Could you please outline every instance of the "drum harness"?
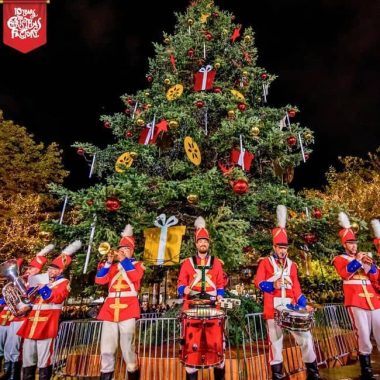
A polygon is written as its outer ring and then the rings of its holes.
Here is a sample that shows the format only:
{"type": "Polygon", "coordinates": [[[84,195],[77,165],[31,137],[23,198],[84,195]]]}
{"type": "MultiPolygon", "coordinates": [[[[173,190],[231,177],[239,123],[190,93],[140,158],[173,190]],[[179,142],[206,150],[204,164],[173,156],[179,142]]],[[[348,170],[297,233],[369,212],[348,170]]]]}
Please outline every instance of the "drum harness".
{"type": "MultiPolygon", "coordinates": [[[[197,262],[197,258],[198,257],[195,256],[191,257],[191,261],[195,270],[200,270],[201,272],[201,291],[199,295],[196,296],[202,299],[210,299],[210,295],[206,293],[205,288],[206,290],[206,271],[212,269],[215,257],[214,256],[210,256],[208,265],[198,265],[197,262]]],[[[194,281],[191,287],[190,288],[195,285],[195,281],[194,281]]]]}

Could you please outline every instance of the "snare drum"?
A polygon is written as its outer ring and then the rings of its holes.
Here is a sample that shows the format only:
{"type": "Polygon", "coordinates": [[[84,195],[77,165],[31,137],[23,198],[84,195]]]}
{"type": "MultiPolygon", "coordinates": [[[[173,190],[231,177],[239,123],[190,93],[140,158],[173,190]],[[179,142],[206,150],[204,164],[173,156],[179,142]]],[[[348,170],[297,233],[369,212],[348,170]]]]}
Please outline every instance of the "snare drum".
{"type": "Polygon", "coordinates": [[[279,307],[275,309],[275,314],[274,318],[277,325],[288,330],[293,331],[309,331],[312,326],[314,321],[314,317],[313,312],[308,312],[305,310],[295,311],[288,309],[285,307],[279,307]]]}
{"type": "Polygon", "coordinates": [[[213,367],[222,363],[224,359],[224,333],[225,315],[223,311],[210,307],[196,307],[184,311],[181,316],[182,324],[182,344],[180,360],[185,366],[195,368],[202,368],[213,367]]]}

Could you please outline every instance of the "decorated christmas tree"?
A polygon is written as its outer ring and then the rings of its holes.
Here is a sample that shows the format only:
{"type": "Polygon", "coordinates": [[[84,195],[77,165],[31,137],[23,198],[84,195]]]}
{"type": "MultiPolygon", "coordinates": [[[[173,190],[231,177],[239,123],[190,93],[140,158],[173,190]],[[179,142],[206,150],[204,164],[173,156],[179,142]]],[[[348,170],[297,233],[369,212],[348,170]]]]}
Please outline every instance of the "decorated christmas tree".
{"type": "Polygon", "coordinates": [[[149,60],[149,70],[146,75],[147,87],[134,93],[121,96],[122,103],[121,112],[102,116],[101,121],[114,137],[114,142],[102,149],[89,143],[79,142],[74,145],[78,153],[90,163],[92,175],[100,179],[96,185],[75,192],[57,185],[52,187],[53,192],[63,200],[68,200],[63,225],[54,222],[47,226],[62,243],[78,238],[88,243],[88,249],[76,258],[78,265],[73,269],[80,278],[85,265],[85,272],[93,272],[99,259],[97,248],[102,241],[116,246],[126,222],[132,224],[137,241],[137,256],[148,265],[165,266],[178,264],[181,258],[194,254],[193,225],[198,215],[204,217],[211,234],[213,253],[224,261],[226,272],[238,269],[255,261],[271,249],[271,229],[274,225],[276,205],[281,204],[288,206],[288,230],[292,241],[293,255],[298,256],[300,246],[306,253],[312,246],[322,253],[325,249],[322,238],[326,228],[326,216],[321,213],[320,200],[298,196],[288,185],[292,181],[295,167],[308,161],[313,141],[313,132],[297,123],[298,108],[290,104],[276,109],[270,106],[269,86],[276,77],[257,65],[257,52],[252,28],[240,25],[232,14],[220,9],[209,0],[191,2],[184,14],[176,14],[177,22],[173,34],[164,33],[162,43],[154,43],[155,57],[149,60]]]}

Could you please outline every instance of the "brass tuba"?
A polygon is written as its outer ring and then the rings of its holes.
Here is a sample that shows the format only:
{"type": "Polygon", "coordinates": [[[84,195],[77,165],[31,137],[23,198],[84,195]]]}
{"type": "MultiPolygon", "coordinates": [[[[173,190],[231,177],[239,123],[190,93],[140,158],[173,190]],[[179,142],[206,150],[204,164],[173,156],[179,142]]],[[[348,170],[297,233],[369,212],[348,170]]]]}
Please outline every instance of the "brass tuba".
{"type": "Polygon", "coordinates": [[[0,264],[0,277],[7,279],[8,283],[3,287],[2,292],[6,304],[13,315],[18,316],[24,315],[30,311],[31,309],[30,301],[28,297],[26,284],[23,279],[19,276],[17,263],[16,259],[12,259],[0,264]]]}

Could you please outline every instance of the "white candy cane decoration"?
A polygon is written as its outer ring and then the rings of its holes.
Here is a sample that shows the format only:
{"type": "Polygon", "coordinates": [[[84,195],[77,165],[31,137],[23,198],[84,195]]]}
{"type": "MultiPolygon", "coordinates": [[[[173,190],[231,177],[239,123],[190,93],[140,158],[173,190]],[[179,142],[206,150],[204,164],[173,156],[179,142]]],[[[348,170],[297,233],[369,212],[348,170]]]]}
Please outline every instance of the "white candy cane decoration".
{"type": "Polygon", "coordinates": [[[299,141],[300,146],[303,160],[304,164],[306,161],[305,154],[304,150],[303,143],[301,135],[301,133],[298,133],[299,141]]]}
{"type": "Polygon", "coordinates": [[[203,46],[203,56],[205,60],[206,58],[206,46],[204,41],[203,46]]]}
{"type": "Polygon", "coordinates": [[[242,135],[240,135],[240,152],[238,160],[238,165],[240,165],[241,166],[243,170],[245,170],[244,161],[245,150],[243,146],[242,135]]]}
{"type": "Polygon", "coordinates": [[[89,178],[91,178],[94,172],[95,165],[96,159],[96,153],[94,153],[92,160],[92,161],[89,174],[89,178]]]}
{"type": "Polygon", "coordinates": [[[267,97],[269,93],[268,90],[269,92],[269,85],[267,84],[263,84],[263,92],[264,102],[267,103],[267,97]]]}
{"type": "Polygon", "coordinates": [[[308,207],[305,207],[306,218],[309,219],[309,212],[308,207]]]}
{"type": "Polygon", "coordinates": [[[60,217],[59,224],[62,225],[65,212],[66,207],[68,202],[68,197],[69,196],[65,195],[64,202],[62,208],[61,214],[60,217]]]}
{"type": "Polygon", "coordinates": [[[94,218],[92,223],[91,226],[89,241],[88,247],[87,250],[85,262],[83,272],[83,274],[86,274],[87,272],[90,256],[92,245],[94,238],[95,231],[96,225],[96,216],[94,213],[94,218]]]}
{"type": "Polygon", "coordinates": [[[207,108],[205,109],[204,118],[204,123],[205,135],[209,134],[208,133],[208,115],[207,108]]]}
{"type": "Polygon", "coordinates": [[[134,109],[132,115],[132,120],[134,120],[135,115],[138,105],[138,101],[136,101],[135,104],[134,109]]]}

